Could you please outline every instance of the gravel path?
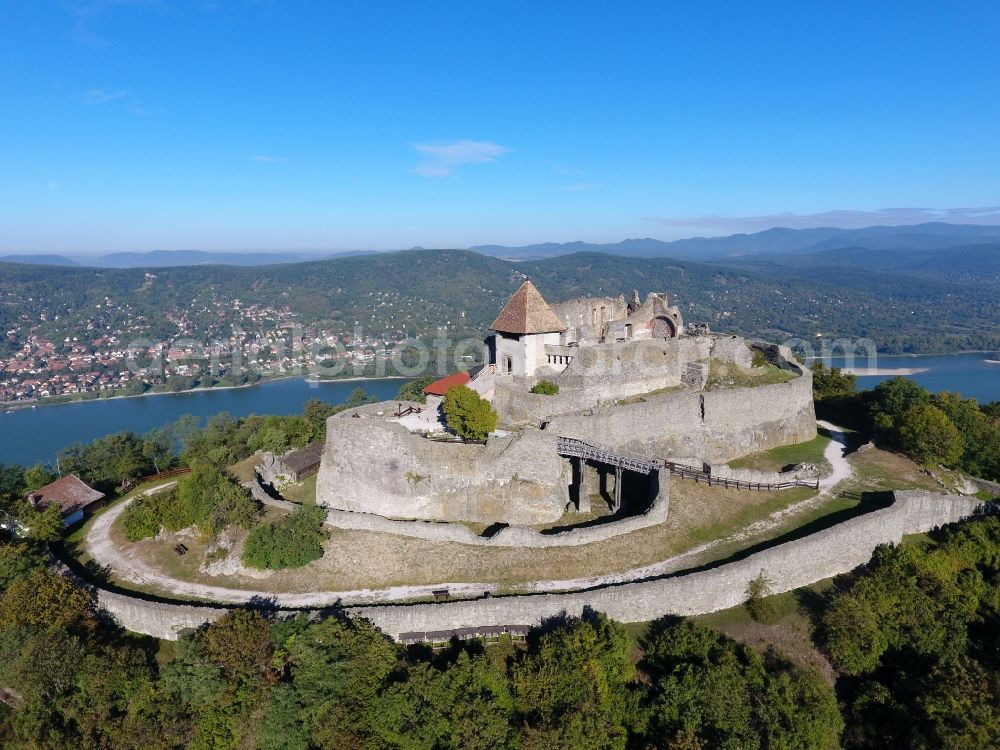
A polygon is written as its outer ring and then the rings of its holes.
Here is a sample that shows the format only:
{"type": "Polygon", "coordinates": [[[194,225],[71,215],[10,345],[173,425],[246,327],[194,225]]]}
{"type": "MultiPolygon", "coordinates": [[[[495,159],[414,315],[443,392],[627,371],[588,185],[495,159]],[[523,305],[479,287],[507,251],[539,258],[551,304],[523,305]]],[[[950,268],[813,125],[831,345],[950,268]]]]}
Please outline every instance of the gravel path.
{"type": "MultiPolygon", "coordinates": [[[[97,563],[110,567],[117,579],[157,589],[183,599],[198,599],[229,603],[243,603],[255,598],[271,600],[279,606],[292,608],[387,602],[429,597],[435,589],[447,588],[453,597],[477,597],[487,592],[496,593],[500,587],[492,583],[445,582],[429,585],[416,585],[292,594],[229,588],[173,579],[153,568],[133,549],[121,549],[111,541],[110,534],[112,525],[132,500],[131,499],[109,509],[95,521],[86,538],[87,550],[97,563]]],[[[700,545],[681,554],[651,565],[596,577],[529,582],[519,586],[518,590],[526,592],[546,592],[570,590],[625,582],[659,576],[696,565],[704,554],[720,546],[744,541],[785,524],[789,519],[814,507],[829,499],[834,487],[852,475],[852,469],[845,457],[846,437],[842,429],[825,421],[817,421],[818,425],[831,432],[832,440],[823,453],[833,471],[820,481],[820,491],[817,495],[782,509],[726,537],[700,545]]],[[[145,491],[145,495],[167,489],[175,482],[145,491]]]]}

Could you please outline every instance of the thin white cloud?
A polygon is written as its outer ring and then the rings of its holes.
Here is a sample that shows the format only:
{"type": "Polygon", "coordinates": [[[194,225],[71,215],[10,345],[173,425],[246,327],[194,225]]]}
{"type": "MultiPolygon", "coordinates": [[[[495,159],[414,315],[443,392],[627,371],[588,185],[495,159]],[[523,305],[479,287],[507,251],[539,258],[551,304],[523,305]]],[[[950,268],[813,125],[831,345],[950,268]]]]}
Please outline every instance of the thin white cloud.
{"type": "Polygon", "coordinates": [[[122,8],[129,9],[151,9],[161,11],[165,11],[167,7],[161,0],[78,0],[64,4],[65,10],[72,19],[72,25],[68,33],[69,38],[78,43],[90,47],[99,48],[108,46],[109,42],[95,28],[104,17],[122,8]]]}
{"type": "Polygon", "coordinates": [[[250,160],[262,163],[286,163],[289,161],[288,157],[268,155],[253,155],[250,160]]]}
{"type": "Polygon", "coordinates": [[[568,185],[562,188],[564,191],[573,192],[579,192],[592,190],[596,188],[596,184],[588,182],[581,182],[568,185]]]}
{"type": "Polygon", "coordinates": [[[421,143],[413,145],[421,157],[421,162],[411,171],[427,177],[445,177],[452,176],[456,168],[466,165],[494,162],[511,151],[508,147],[492,142],[463,140],[437,144],[421,143]]]}
{"type": "Polygon", "coordinates": [[[134,96],[132,92],[126,89],[100,88],[87,89],[83,94],[83,99],[87,104],[99,106],[116,103],[127,113],[137,117],[149,117],[156,113],[156,109],[149,106],[134,96]]]}
{"type": "Polygon", "coordinates": [[[993,225],[1000,224],[1000,206],[939,209],[922,207],[887,208],[873,211],[859,210],[833,210],[810,214],[781,213],[740,217],[713,215],[674,218],[644,217],[648,221],[665,227],[723,234],[742,232],[754,232],[775,227],[799,228],[830,227],[849,229],[879,225],[894,226],[938,222],[993,225]]]}
{"type": "Polygon", "coordinates": [[[556,174],[565,175],[583,175],[585,170],[568,166],[558,163],[553,162],[548,164],[556,174]]]}
{"type": "Polygon", "coordinates": [[[95,88],[84,92],[84,98],[87,103],[92,104],[103,104],[127,98],[131,96],[131,92],[127,90],[117,90],[105,88],[95,88]]]}

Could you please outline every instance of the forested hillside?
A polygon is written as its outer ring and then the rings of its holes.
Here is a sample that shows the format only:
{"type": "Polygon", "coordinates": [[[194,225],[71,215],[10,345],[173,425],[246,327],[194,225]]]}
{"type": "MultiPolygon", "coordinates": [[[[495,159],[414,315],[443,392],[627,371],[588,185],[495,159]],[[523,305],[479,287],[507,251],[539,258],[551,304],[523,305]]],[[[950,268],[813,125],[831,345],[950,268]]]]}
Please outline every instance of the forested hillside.
{"type": "MultiPolygon", "coordinates": [[[[92,324],[135,330],[138,319],[143,335],[161,339],[177,333],[176,315],[183,311],[187,335],[205,338],[225,333],[235,303],[285,309],[302,324],[324,324],[335,330],[351,330],[356,324],[372,334],[401,332],[411,336],[429,335],[443,325],[455,336],[483,334],[508,295],[528,276],[552,302],[580,295],[664,291],[681,307],[688,322],[708,321],[713,329],[777,340],[816,336],[873,338],[884,352],[927,352],[1000,348],[1000,295],[986,284],[969,285],[918,267],[919,274],[880,273],[879,269],[779,264],[774,262],[704,263],[657,258],[626,258],[590,253],[518,263],[458,250],[415,250],[402,252],[252,268],[213,266],[142,269],[82,269],[0,264],[0,323],[6,332],[36,325],[38,334],[61,341],[92,324]]],[[[972,269],[970,259],[960,270],[972,269]]]]}

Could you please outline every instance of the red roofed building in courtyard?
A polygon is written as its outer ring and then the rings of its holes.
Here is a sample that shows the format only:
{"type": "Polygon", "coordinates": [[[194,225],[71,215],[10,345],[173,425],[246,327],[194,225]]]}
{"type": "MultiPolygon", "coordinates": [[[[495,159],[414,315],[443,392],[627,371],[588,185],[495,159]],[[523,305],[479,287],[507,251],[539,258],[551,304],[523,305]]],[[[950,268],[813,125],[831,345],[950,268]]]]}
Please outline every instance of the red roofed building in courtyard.
{"type": "Polygon", "coordinates": [[[450,388],[461,385],[467,385],[471,378],[469,371],[461,371],[449,375],[434,382],[422,389],[425,396],[436,396],[443,397],[450,388]]]}

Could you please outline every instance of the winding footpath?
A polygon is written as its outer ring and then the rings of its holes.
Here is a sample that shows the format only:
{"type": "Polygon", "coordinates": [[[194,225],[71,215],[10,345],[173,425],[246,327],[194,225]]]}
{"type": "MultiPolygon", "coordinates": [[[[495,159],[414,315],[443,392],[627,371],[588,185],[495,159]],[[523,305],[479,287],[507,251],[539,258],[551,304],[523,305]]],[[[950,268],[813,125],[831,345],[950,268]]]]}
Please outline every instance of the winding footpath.
{"type": "MultiPolygon", "coordinates": [[[[165,595],[186,601],[197,600],[238,604],[261,598],[273,601],[277,606],[289,608],[309,608],[345,605],[389,603],[430,597],[435,589],[447,588],[453,597],[480,597],[485,592],[497,592],[501,587],[493,583],[446,582],[428,585],[411,585],[374,589],[361,589],[299,593],[276,593],[272,591],[241,589],[183,581],[168,576],[146,562],[135,547],[125,550],[111,540],[111,528],[135,497],[111,508],[96,519],[86,536],[86,550],[96,562],[111,569],[117,580],[155,589],[165,595]]],[[[818,425],[828,431],[832,438],[823,455],[831,467],[832,473],[820,480],[820,492],[812,497],[782,509],[726,537],[697,546],[683,553],[651,565],[596,577],[528,582],[517,587],[520,593],[536,593],[577,590],[612,584],[650,579],[695,566],[705,554],[718,547],[746,541],[786,524],[788,520],[828,500],[837,485],[852,475],[852,469],[846,458],[846,437],[843,429],[824,421],[817,421],[818,425]]],[[[173,482],[146,490],[143,494],[147,496],[174,486],[173,482]]]]}

